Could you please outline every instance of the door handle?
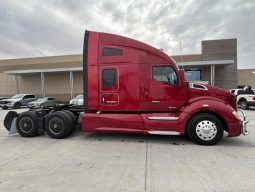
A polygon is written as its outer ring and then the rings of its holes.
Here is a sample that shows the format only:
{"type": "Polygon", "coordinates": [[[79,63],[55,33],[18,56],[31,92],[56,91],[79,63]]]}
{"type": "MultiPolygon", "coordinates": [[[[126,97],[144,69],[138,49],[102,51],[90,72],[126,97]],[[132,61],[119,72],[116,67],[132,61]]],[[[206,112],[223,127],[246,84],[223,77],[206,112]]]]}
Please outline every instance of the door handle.
{"type": "Polygon", "coordinates": [[[158,100],[152,100],[152,103],[160,103],[160,101],[158,100]]]}

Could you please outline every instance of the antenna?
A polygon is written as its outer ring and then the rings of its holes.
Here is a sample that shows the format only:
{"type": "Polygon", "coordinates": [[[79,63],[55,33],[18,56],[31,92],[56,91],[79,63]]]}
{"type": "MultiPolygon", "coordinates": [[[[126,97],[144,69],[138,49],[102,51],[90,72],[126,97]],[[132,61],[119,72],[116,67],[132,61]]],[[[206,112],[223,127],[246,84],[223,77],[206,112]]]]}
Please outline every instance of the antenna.
{"type": "Polygon", "coordinates": [[[183,70],[184,68],[183,63],[183,59],[182,48],[181,39],[180,42],[180,49],[181,63],[183,70]]]}

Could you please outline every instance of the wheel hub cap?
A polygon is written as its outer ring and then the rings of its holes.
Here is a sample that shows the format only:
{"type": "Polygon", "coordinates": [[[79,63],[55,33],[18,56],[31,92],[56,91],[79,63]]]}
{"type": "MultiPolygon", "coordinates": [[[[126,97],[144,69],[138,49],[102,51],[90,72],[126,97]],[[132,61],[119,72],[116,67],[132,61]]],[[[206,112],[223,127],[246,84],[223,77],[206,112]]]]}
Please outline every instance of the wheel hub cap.
{"type": "Polygon", "coordinates": [[[59,134],[62,130],[64,126],[64,124],[62,120],[58,117],[56,117],[52,118],[49,122],[49,129],[52,133],[57,134],[59,134]]]}
{"type": "Polygon", "coordinates": [[[30,132],[33,128],[33,120],[29,117],[24,117],[20,120],[19,125],[19,126],[22,132],[26,133],[30,132]]]}
{"type": "Polygon", "coordinates": [[[215,123],[212,122],[207,120],[206,120],[199,122],[196,127],[196,133],[199,138],[203,140],[211,140],[216,136],[217,132],[217,128],[215,124],[215,123]]]}

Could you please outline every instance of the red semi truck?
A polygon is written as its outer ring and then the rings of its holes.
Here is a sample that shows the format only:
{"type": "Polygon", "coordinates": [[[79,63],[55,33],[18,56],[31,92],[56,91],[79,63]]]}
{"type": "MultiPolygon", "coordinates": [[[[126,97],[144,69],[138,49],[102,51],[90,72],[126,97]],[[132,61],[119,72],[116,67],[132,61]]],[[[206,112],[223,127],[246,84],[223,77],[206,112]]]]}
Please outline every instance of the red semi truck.
{"type": "Polygon", "coordinates": [[[84,39],[83,62],[84,105],[82,110],[70,105],[56,107],[37,110],[32,110],[18,114],[13,111],[9,112],[4,120],[4,124],[7,130],[16,130],[21,136],[30,137],[46,132],[51,138],[64,138],[70,135],[77,125],[78,118],[82,122],[81,131],[88,132],[115,132],[145,134],[172,135],[188,135],[191,140],[199,144],[206,145],[211,145],[215,144],[221,140],[224,131],[227,131],[229,137],[239,136],[240,134],[247,135],[246,124],[248,123],[245,113],[240,109],[240,116],[237,112],[237,107],[235,97],[232,93],[216,87],[201,84],[193,82],[186,82],[184,70],[179,69],[175,61],[170,57],[161,51],[141,42],[128,38],[116,35],[96,32],[86,31],[84,39]]]}

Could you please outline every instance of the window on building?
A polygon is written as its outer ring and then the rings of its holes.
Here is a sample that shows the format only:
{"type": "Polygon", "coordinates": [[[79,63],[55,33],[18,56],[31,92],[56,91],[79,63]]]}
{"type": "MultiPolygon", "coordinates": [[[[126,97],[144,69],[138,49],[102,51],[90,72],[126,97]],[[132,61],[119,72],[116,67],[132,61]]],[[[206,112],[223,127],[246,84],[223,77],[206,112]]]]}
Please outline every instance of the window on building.
{"type": "Polygon", "coordinates": [[[102,49],[102,55],[105,56],[112,56],[123,55],[123,50],[114,48],[106,48],[106,47],[102,49]]]}
{"type": "Polygon", "coordinates": [[[201,69],[189,69],[185,70],[185,77],[187,81],[201,81],[201,69]]]}
{"type": "Polygon", "coordinates": [[[172,67],[168,66],[153,66],[153,80],[156,81],[165,82],[171,85],[177,85],[178,83],[178,77],[175,71],[172,67]]]}
{"type": "Polygon", "coordinates": [[[115,86],[116,84],[116,70],[114,69],[104,69],[102,73],[102,82],[103,86],[115,86]]]}

